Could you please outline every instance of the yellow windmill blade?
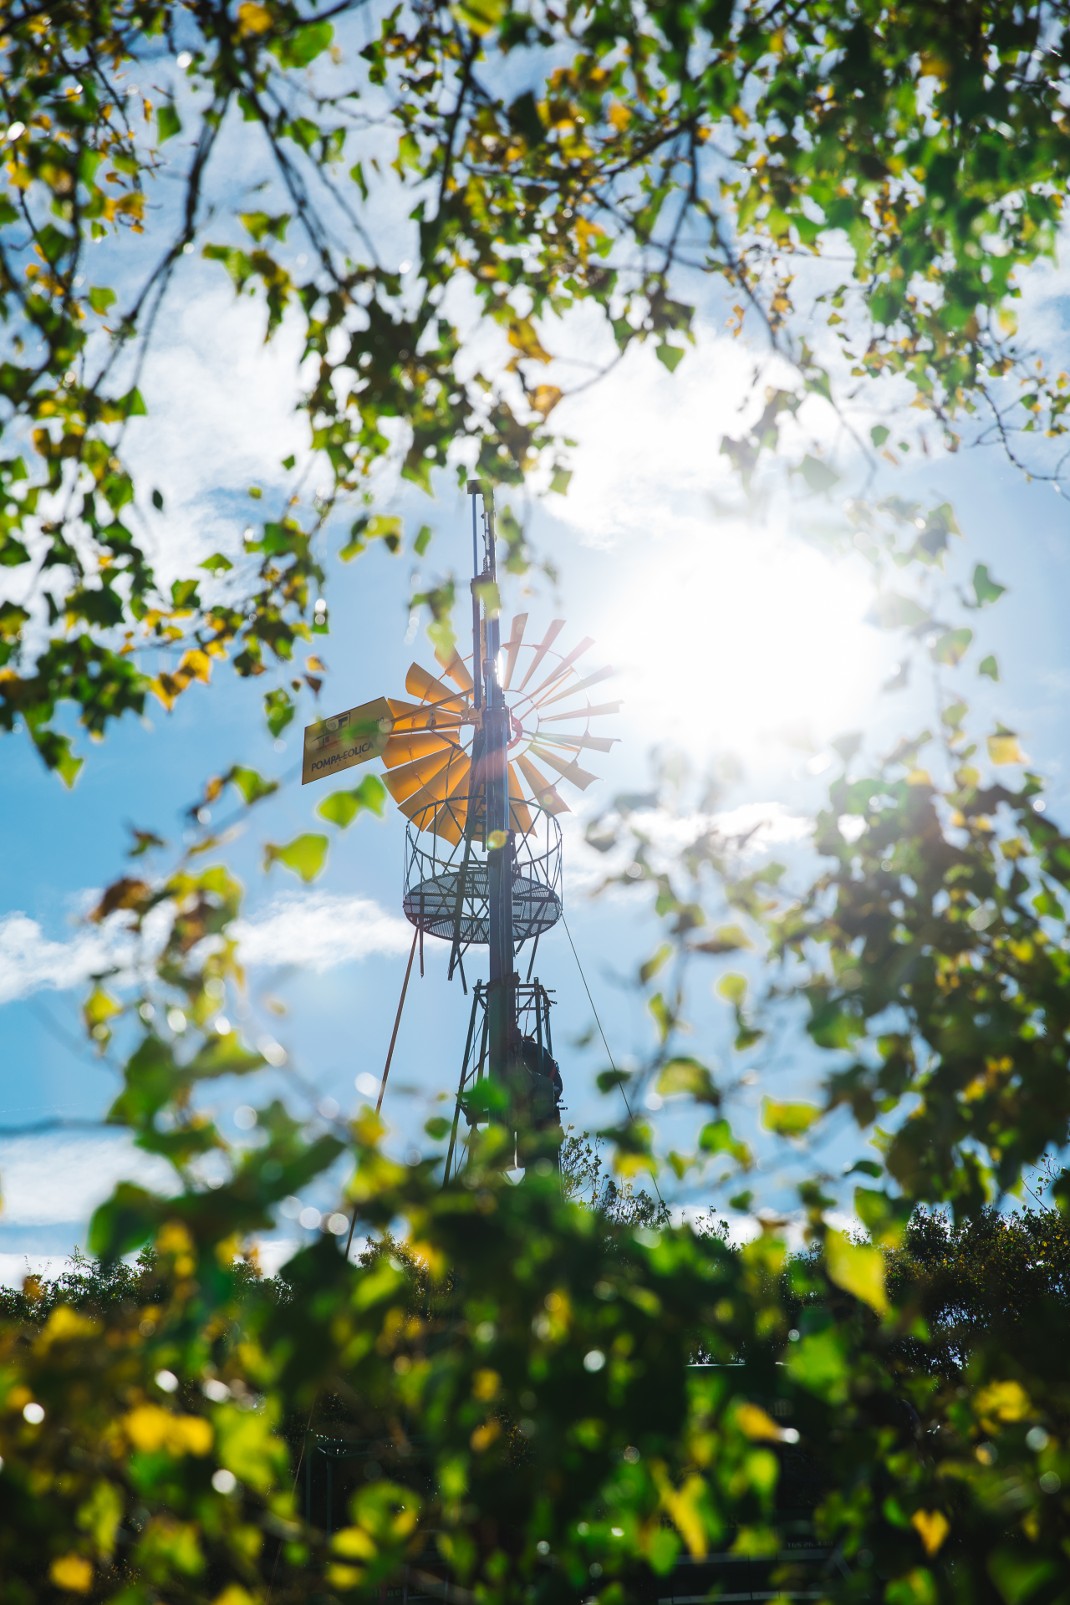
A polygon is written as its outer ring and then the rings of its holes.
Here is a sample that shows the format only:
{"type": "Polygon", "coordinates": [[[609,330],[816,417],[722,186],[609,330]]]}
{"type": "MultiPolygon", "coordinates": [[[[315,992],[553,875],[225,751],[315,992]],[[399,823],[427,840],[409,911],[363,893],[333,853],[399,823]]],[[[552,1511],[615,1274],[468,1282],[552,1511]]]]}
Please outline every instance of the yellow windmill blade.
{"type": "Polygon", "coordinates": [[[592,686],[601,682],[613,675],[616,671],[611,667],[607,667],[593,673],[582,679],[569,685],[563,690],[556,691],[552,694],[541,699],[537,705],[540,708],[554,704],[566,698],[586,690],[592,686]]]}
{"type": "Polygon", "coordinates": [[[533,800],[548,813],[555,814],[570,811],[567,804],[547,777],[543,775],[526,753],[517,759],[517,763],[531,791],[533,800]]]}
{"type": "MultiPolygon", "coordinates": [[[[432,828],[431,823],[441,808],[452,801],[460,790],[468,785],[471,765],[466,754],[458,753],[443,769],[427,778],[423,784],[402,797],[396,796],[395,785],[403,792],[408,789],[406,777],[398,782],[399,771],[388,772],[383,781],[407,817],[419,823],[419,828],[432,828]],[[426,814],[426,820],[419,817],[426,814]]],[[[459,810],[462,828],[467,811],[466,806],[459,810]]]]}
{"type": "Polygon", "coordinates": [[[593,638],[585,638],[575,649],[560,661],[551,673],[533,690],[527,693],[528,698],[537,706],[543,701],[547,699],[545,694],[560,683],[568,673],[575,661],[594,644],[593,638]]]}
{"type": "Polygon", "coordinates": [[[444,672],[466,696],[474,691],[474,683],[472,677],[464,661],[455,649],[450,654],[437,649],[435,655],[444,672]]]}
{"type": "Polygon", "coordinates": [[[539,719],[540,728],[545,724],[573,719],[586,719],[615,714],[619,712],[623,704],[619,701],[592,707],[588,702],[583,708],[549,714],[540,714],[539,719]]]}
{"type": "Polygon", "coordinates": [[[417,704],[403,702],[393,699],[386,699],[392,715],[392,735],[408,732],[438,732],[443,734],[462,731],[467,721],[465,713],[451,708],[444,708],[441,703],[417,704]]]}
{"type": "Polygon", "coordinates": [[[560,757],[550,748],[536,738],[531,742],[529,751],[536,754],[541,761],[549,765],[564,779],[583,791],[598,777],[581,768],[575,760],[568,761],[560,757]]]}
{"type": "Polygon", "coordinates": [[[557,619],[551,623],[542,641],[535,649],[532,661],[529,665],[522,681],[517,689],[522,692],[547,655],[561,630],[564,626],[565,620],[557,619]]]}
{"type": "Polygon", "coordinates": [[[528,616],[526,613],[514,616],[510,637],[504,648],[502,679],[503,688],[508,691],[511,687],[517,659],[523,642],[528,616]]]}
{"type": "Polygon", "coordinates": [[[447,762],[451,752],[459,747],[459,736],[452,730],[435,730],[431,731],[412,731],[391,735],[387,740],[382,756],[385,765],[389,770],[422,759],[441,756],[441,762],[447,762]]]}
{"type": "Polygon", "coordinates": [[[585,731],[581,733],[548,733],[539,727],[537,740],[541,744],[545,743],[575,751],[586,749],[604,752],[610,752],[619,739],[594,736],[585,731]]]}
{"type": "Polygon", "coordinates": [[[405,686],[410,695],[419,698],[424,705],[431,704],[445,711],[463,713],[467,706],[466,699],[443,681],[436,678],[418,664],[413,662],[406,675],[405,686]]]}
{"type": "Polygon", "coordinates": [[[390,769],[384,777],[384,782],[393,797],[399,804],[420,790],[430,785],[437,775],[450,764],[456,753],[456,749],[445,749],[390,769]]]}

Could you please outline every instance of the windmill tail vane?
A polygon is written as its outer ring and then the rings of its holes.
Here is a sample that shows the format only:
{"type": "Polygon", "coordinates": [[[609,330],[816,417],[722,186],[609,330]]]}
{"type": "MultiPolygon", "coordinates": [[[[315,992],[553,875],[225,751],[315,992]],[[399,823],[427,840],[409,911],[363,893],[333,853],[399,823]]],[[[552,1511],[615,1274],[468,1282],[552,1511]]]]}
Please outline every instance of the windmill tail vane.
{"type": "Polygon", "coordinates": [[[610,752],[617,739],[600,733],[600,722],[618,712],[621,703],[591,700],[613,670],[588,667],[589,637],[565,651],[558,644],[566,623],[556,618],[541,633],[518,613],[504,632],[491,599],[498,597],[492,496],[471,480],[473,562],[471,654],[437,650],[437,673],[413,662],[404,680],[405,697],[382,696],[306,727],[301,782],[307,783],[370,761],[382,763],[386,788],[408,821],[404,912],[419,931],[451,941],[450,974],[463,969],[464,956],[473,945],[488,947],[488,980],[477,982],[446,1172],[453,1166],[459,1118],[464,1113],[470,1130],[488,1118],[503,1120],[514,1136],[518,1164],[555,1129],[559,1143],[561,1080],[550,1045],[550,995],[538,981],[518,979],[517,954],[526,941],[536,942],[562,916],[560,815],[569,811],[568,789],[583,791],[595,781],[588,755],[610,752]]]}

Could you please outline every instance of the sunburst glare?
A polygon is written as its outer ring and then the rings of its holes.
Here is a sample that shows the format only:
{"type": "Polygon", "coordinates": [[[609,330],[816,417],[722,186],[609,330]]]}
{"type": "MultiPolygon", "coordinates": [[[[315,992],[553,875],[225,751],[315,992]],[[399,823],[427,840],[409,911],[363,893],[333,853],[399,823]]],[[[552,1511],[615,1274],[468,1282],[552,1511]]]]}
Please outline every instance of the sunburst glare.
{"type": "Polygon", "coordinates": [[[669,542],[653,543],[638,563],[633,550],[624,562],[630,578],[607,601],[606,613],[594,623],[601,649],[619,667],[627,717],[647,736],[673,742],[700,758],[730,750],[749,762],[784,754],[785,748],[816,748],[864,718],[887,666],[885,647],[865,618],[873,596],[863,576],[842,563],[833,563],[801,541],[737,527],[717,530],[674,550],[669,542]]]}

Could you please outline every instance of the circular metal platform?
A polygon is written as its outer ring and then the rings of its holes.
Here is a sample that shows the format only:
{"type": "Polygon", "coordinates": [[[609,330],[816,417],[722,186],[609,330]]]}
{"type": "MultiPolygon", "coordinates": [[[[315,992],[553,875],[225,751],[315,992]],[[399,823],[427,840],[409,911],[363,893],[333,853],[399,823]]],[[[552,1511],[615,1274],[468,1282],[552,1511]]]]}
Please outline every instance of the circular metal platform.
{"type": "MultiPolygon", "coordinates": [[[[489,943],[489,868],[485,842],[474,832],[455,841],[441,803],[434,808],[434,823],[417,814],[406,831],[406,868],[403,909],[408,920],[424,933],[466,946],[489,943]],[[435,824],[443,826],[443,834],[436,833],[435,824]]],[[[516,946],[547,931],[561,918],[561,831],[554,817],[533,803],[525,808],[527,829],[514,829],[512,885],[513,919],[516,946]]]]}

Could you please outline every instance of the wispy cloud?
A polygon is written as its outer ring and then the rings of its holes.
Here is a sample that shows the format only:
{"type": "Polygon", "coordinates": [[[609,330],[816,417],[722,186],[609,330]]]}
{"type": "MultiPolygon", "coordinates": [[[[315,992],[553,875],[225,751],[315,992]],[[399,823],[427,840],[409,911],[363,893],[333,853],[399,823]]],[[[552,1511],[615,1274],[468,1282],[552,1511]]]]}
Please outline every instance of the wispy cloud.
{"type": "MultiPolygon", "coordinates": [[[[281,895],[261,912],[235,925],[244,962],[249,966],[294,968],[319,973],[379,954],[407,953],[413,931],[405,920],[387,913],[374,900],[315,892],[281,895]]],[[[134,963],[133,941],[121,916],[96,928],[82,927],[65,940],[47,936],[38,921],[18,911],[0,917],[0,1004],[15,1002],[42,990],[65,990],[84,984],[91,975],[116,968],[121,973],[134,963]]]]}
{"type": "Polygon", "coordinates": [[[371,899],[324,893],[303,894],[293,893],[274,900],[263,913],[236,927],[244,962],[251,965],[300,967],[319,973],[378,954],[407,953],[412,939],[412,927],[403,919],[389,914],[371,899]]]}
{"type": "Polygon", "coordinates": [[[114,962],[115,938],[103,930],[82,929],[65,942],[46,937],[39,923],[20,911],[0,917],[0,1004],[11,1002],[43,989],[65,990],[82,983],[89,976],[114,962]]]}
{"type": "Polygon", "coordinates": [[[60,1133],[16,1138],[4,1142],[0,1151],[3,1186],[3,1227],[48,1226],[84,1222],[121,1179],[133,1180],[149,1187],[167,1187],[175,1181],[172,1169],[163,1159],[140,1152],[126,1134],[107,1132],[92,1136],[60,1133]]]}

